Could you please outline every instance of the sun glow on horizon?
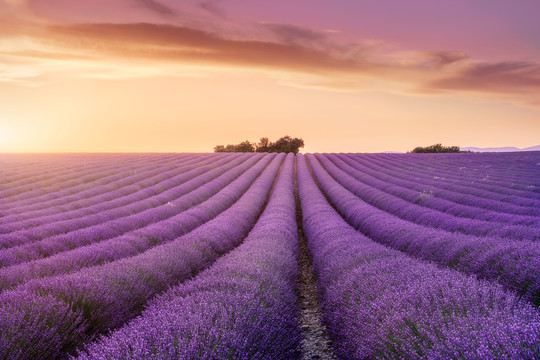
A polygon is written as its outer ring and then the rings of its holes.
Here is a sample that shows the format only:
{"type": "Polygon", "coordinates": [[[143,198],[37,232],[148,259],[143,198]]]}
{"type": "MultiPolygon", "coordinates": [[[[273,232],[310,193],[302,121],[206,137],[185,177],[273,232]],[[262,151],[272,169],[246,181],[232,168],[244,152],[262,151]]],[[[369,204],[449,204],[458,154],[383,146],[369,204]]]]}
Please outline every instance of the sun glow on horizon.
{"type": "Polygon", "coordinates": [[[128,2],[44,0],[23,1],[3,0],[0,7],[0,152],[155,151],[211,151],[215,145],[291,135],[306,139],[305,152],[354,152],[405,151],[417,146],[440,142],[453,145],[487,147],[536,145],[540,124],[540,106],[536,95],[540,89],[540,48],[530,43],[540,29],[531,16],[538,5],[530,3],[510,14],[505,4],[492,4],[490,15],[464,0],[438,8],[426,0],[414,0],[399,9],[411,17],[395,19],[387,10],[392,4],[338,1],[332,8],[336,17],[330,17],[325,4],[315,4],[310,14],[300,11],[307,1],[285,7],[270,5],[266,8],[233,0],[218,7],[187,4],[181,10],[173,1],[137,2],[137,7],[128,2]],[[485,31],[506,41],[494,45],[485,31]],[[463,20],[463,29],[453,29],[454,20],[463,20]],[[374,19],[392,20],[384,29],[374,19]],[[481,14],[484,28],[475,24],[481,14]]]}

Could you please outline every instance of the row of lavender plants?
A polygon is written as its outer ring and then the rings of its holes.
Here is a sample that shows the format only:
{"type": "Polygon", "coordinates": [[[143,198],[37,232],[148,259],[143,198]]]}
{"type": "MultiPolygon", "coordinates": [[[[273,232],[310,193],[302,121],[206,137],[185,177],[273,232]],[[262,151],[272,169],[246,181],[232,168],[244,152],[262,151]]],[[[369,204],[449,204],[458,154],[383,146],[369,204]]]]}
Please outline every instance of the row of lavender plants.
{"type": "MultiPolygon", "coordinates": [[[[0,235],[0,248],[7,248],[19,246],[30,243],[31,246],[45,242],[67,242],[73,239],[91,241],[104,240],[141,227],[154,222],[167,219],[185,209],[186,203],[178,200],[183,196],[197,189],[232,168],[246,169],[258,159],[244,156],[216,168],[201,167],[205,170],[195,169],[194,174],[191,171],[179,176],[183,181],[173,182],[169,188],[163,192],[159,193],[150,189],[145,189],[130,197],[134,202],[105,211],[89,213],[86,217],[82,213],[80,218],[60,220],[53,223],[0,235]],[[242,166],[237,166],[245,161],[242,166]]],[[[214,195],[210,191],[207,196],[214,195]]]]}
{"type": "MultiPolygon", "coordinates": [[[[147,182],[145,187],[139,184],[125,192],[124,187],[114,188],[108,192],[94,197],[86,198],[84,194],[75,195],[71,203],[72,210],[64,211],[64,206],[51,206],[43,210],[46,213],[40,216],[35,212],[30,211],[26,214],[4,217],[14,219],[10,223],[0,225],[0,232],[9,233],[9,237],[21,237],[30,240],[42,239],[48,236],[90,226],[104,221],[108,221],[162,205],[181,196],[187,186],[201,186],[196,183],[208,178],[205,173],[217,173],[216,167],[229,168],[238,164],[241,158],[234,160],[223,159],[212,164],[203,163],[198,166],[190,167],[174,175],[169,173],[170,177],[166,178],[159,177],[158,183],[147,182]],[[89,206],[83,206],[89,203],[85,200],[90,202],[89,206]]],[[[6,242],[8,235],[0,233],[0,243],[6,242]]]]}
{"type": "MultiPolygon", "coordinates": [[[[368,167],[376,168],[377,173],[385,174],[386,173],[395,179],[405,179],[412,183],[416,182],[437,191],[438,196],[466,205],[483,208],[495,211],[520,215],[529,215],[530,210],[535,208],[539,201],[538,199],[534,199],[534,193],[528,192],[526,197],[521,193],[517,194],[514,190],[508,189],[502,186],[494,188],[487,189],[483,186],[483,174],[478,174],[477,177],[468,181],[460,181],[457,173],[444,174],[437,170],[419,171],[415,169],[411,171],[407,171],[403,169],[395,170],[388,170],[388,164],[384,162],[376,166],[366,160],[366,157],[356,156],[352,155],[351,157],[354,161],[364,165],[364,169],[368,167]],[[483,187],[479,189],[479,185],[483,187]]],[[[390,162],[395,160],[387,160],[390,162]]]]}
{"type": "Polygon", "coordinates": [[[116,170],[114,167],[109,170],[109,175],[101,177],[95,180],[53,192],[50,192],[42,196],[31,197],[24,200],[9,202],[9,217],[0,219],[3,224],[18,219],[38,217],[43,214],[51,214],[53,209],[62,212],[94,204],[94,198],[99,197],[105,197],[109,194],[113,194],[115,190],[119,190],[128,195],[144,186],[151,185],[150,179],[161,174],[165,174],[169,173],[173,176],[185,170],[183,169],[192,163],[192,168],[198,162],[203,160],[196,161],[194,158],[192,161],[183,161],[179,164],[174,161],[145,163],[140,163],[136,168],[126,169],[119,165],[116,170]]]}
{"type": "MultiPolygon", "coordinates": [[[[540,305],[540,242],[516,241],[499,238],[480,237],[443,231],[408,222],[374,207],[366,203],[347,190],[328,173],[314,156],[308,155],[314,174],[321,187],[332,203],[350,224],[374,240],[402,251],[415,257],[436,262],[442,265],[456,269],[468,274],[475,274],[483,278],[499,282],[506,288],[514,291],[536,304],[540,305]]],[[[344,184],[348,179],[340,179],[344,184]]]]}
{"type": "Polygon", "coordinates": [[[481,171],[489,175],[489,181],[494,183],[501,184],[502,180],[498,177],[502,176],[517,185],[524,179],[532,179],[531,170],[536,171],[531,166],[537,161],[538,153],[532,152],[522,153],[487,153],[465,154],[441,154],[439,158],[435,158],[431,155],[406,155],[398,160],[404,159],[404,163],[411,163],[422,162],[427,166],[434,168],[438,168],[447,171],[461,170],[464,176],[469,176],[474,177],[475,172],[481,171]]]}
{"type": "MultiPolygon", "coordinates": [[[[489,172],[489,162],[486,158],[486,163],[468,164],[461,166],[451,158],[446,158],[440,154],[431,159],[419,157],[408,161],[404,158],[402,163],[396,158],[384,158],[378,157],[370,158],[370,163],[377,163],[396,172],[406,174],[412,177],[428,176],[434,180],[445,180],[445,186],[452,190],[461,191],[472,194],[492,196],[501,201],[521,205],[530,205],[531,197],[538,200],[538,195],[530,185],[532,180],[522,175],[517,177],[509,177],[510,169],[503,175],[496,175],[489,172]]],[[[508,159],[507,167],[511,168],[511,160],[508,159]]],[[[528,163],[530,170],[534,170],[532,163],[528,163]]]]}
{"type": "MultiPolygon", "coordinates": [[[[377,188],[387,193],[398,197],[420,206],[440,211],[456,216],[481,220],[506,223],[515,225],[540,226],[540,221],[537,216],[531,216],[527,210],[519,207],[517,211],[528,215],[522,215],[486,209],[494,204],[492,200],[443,189],[430,183],[431,176],[427,175],[422,179],[411,180],[404,174],[388,174],[384,167],[377,167],[373,168],[366,166],[346,155],[339,155],[331,159],[337,158],[341,161],[334,162],[342,169],[348,172],[362,182],[377,188]],[[348,167],[341,164],[346,163],[348,167]],[[463,201],[464,197],[468,200],[463,201]]],[[[496,207],[500,209],[508,209],[508,205],[500,203],[496,207]]],[[[445,178],[438,181],[444,183],[445,178]]],[[[515,207],[510,204],[510,208],[515,207]]]]}
{"type": "MultiPolygon", "coordinates": [[[[480,236],[488,236],[501,237],[519,240],[528,240],[535,241],[540,239],[540,227],[517,225],[512,225],[476,219],[468,219],[454,216],[443,211],[438,211],[423,207],[414,202],[405,200],[400,197],[390,194],[384,182],[374,179],[370,182],[373,186],[363,183],[365,177],[361,172],[349,166],[334,155],[316,155],[317,159],[322,163],[328,172],[346,188],[364,201],[384,211],[414,223],[453,232],[457,232],[480,236]]],[[[537,225],[540,221],[539,218],[530,217],[536,220],[537,225]]],[[[417,192],[416,199],[420,198],[417,192]]]]}
{"type": "Polygon", "coordinates": [[[59,358],[92,339],[97,335],[118,327],[139,314],[150,299],[172,286],[185,281],[211,265],[219,257],[237,247],[253,227],[264,206],[283,159],[283,155],[277,155],[262,174],[236,203],[211,221],[174,241],[153,248],[139,255],[77,272],[73,274],[34,280],[0,295],[0,346],[0,357],[14,359],[59,358]]]}
{"type": "MultiPolygon", "coordinates": [[[[479,280],[450,269],[442,269],[433,264],[412,259],[401,253],[374,242],[349,226],[331,206],[318,188],[308,168],[304,156],[298,156],[298,178],[304,229],[312,256],[326,325],[333,342],[336,355],[342,359],[532,359],[540,357],[540,315],[536,308],[503,289],[500,285],[479,280]]],[[[334,195],[326,178],[317,173],[317,177],[328,196],[334,195]]],[[[357,214],[378,227],[385,227],[377,219],[363,212],[357,214]]],[[[357,209],[354,200],[346,196],[339,199],[340,204],[357,209]]]]}
{"type": "Polygon", "coordinates": [[[14,195],[24,190],[24,186],[42,181],[46,185],[55,183],[51,180],[64,175],[87,170],[96,166],[103,166],[106,164],[117,161],[127,165],[132,162],[139,162],[145,159],[142,157],[131,157],[131,159],[126,156],[120,158],[105,154],[99,157],[94,156],[54,155],[48,155],[44,154],[39,156],[18,154],[10,156],[6,154],[0,154],[0,161],[3,167],[3,183],[7,187],[1,190],[3,196],[10,196],[12,190],[14,195]]]}
{"type": "Polygon", "coordinates": [[[88,346],[77,358],[81,360],[104,359],[235,359],[241,360],[264,359],[299,359],[300,333],[298,326],[299,309],[296,296],[298,272],[297,258],[298,254],[297,229],[293,188],[293,166],[294,156],[289,154],[281,171],[268,205],[251,232],[238,248],[221,258],[211,267],[192,280],[171,289],[151,303],[141,316],[112,334],[88,346]]]}
{"type": "MultiPolygon", "coordinates": [[[[164,161],[175,158],[195,155],[193,154],[116,154],[110,153],[108,154],[37,154],[29,155],[19,154],[11,156],[11,161],[12,167],[11,172],[6,179],[7,182],[19,181],[23,184],[29,184],[36,181],[46,181],[54,179],[60,174],[76,174],[90,169],[94,167],[108,166],[113,167],[117,164],[130,165],[153,159],[156,161],[164,161]]],[[[9,166],[10,162],[10,157],[5,154],[0,154],[0,162],[9,166]]]]}
{"type": "Polygon", "coordinates": [[[433,154],[425,155],[405,155],[401,158],[395,158],[398,160],[404,160],[403,164],[422,162],[425,167],[434,168],[439,168],[445,171],[450,171],[461,170],[464,176],[470,176],[474,177],[474,172],[481,171],[489,175],[492,182],[499,183],[502,181],[496,176],[504,176],[505,179],[510,179],[519,182],[520,179],[530,178],[530,164],[538,154],[530,153],[500,153],[498,154],[480,153],[474,154],[440,154],[438,158],[434,157],[433,154]]]}
{"type": "Polygon", "coordinates": [[[463,176],[467,176],[474,179],[478,176],[476,173],[481,172],[487,175],[486,184],[503,185],[508,182],[515,186],[525,185],[528,181],[538,179],[534,174],[538,175],[540,170],[535,168],[538,158],[538,153],[532,152],[522,153],[493,153],[471,154],[441,154],[433,158],[433,154],[416,156],[406,155],[402,158],[397,158],[393,160],[404,160],[403,164],[410,163],[417,164],[421,162],[424,166],[450,173],[457,171],[461,172],[463,176]]]}
{"type": "Polygon", "coordinates": [[[43,196],[35,197],[16,202],[10,204],[9,215],[1,219],[1,224],[26,219],[32,219],[37,222],[40,216],[66,212],[94,205],[98,201],[107,201],[115,199],[111,196],[118,196],[119,192],[122,196],[126,196],[144,187],[151,186],[165,180],[165,175],[176,176],[183,172],[195,169],[198,163],[202,165],[212,162],[212,158],[204,160],[195,159],[178,164],[173,161],[158,164],[154,163],[141,163],[137,168],[118,171],[111,170],[113,174],[80,186],[69,187],[64,190],[49,193],[43,196]]]}
{"type": "MultiPolygon", "coordinates": [[[[1,192],[4,200],[14,201],[27,199],[33,197],[46,196],[50,193],[55,191],[67,189],[71,186],[75,186],[85,182],[96,180],[100,175],[107,174],[117,168],[135,169],[138,164],[144,163],[148,164],[150,162],[142,158],[125,159],[130,161],[111,162],[97,157],[89,164],[80,167],[74,166],[70,166],[64,171],[53,171],[53,169],[47,169],[47,174],[40,174],[36,177],[23,177],[23,179],[14,183],[3,182],[6,189],[1,192]]],[[[154,159],[158,162],[167,161],[168,157],[154,159]]]]}
{"type": "Polygon", "coordinates": [[[498,154],[493,157],[487,157],[476,154],[461,155],[457,154],[433,154],[429,156],[409,156],[411,155],[386,156],[379,154],[372,156],[357,156],[365,160],[375,161],[379,160],[379,164],[385,167],[394,169],[401,173],[406,174],[410,172],[421,176],[428,175],[439,178],[447,178],[447,186],[470,193],[486,194],[496,196],[503,201],[519,201],[524,201],[532,196],[538,200],[538,188],[529,186],[536,181],[537,176],[529,177],[530,173],[535,172],[539,154],[532,153],[524,162],[528,172],[524,174],[513,174],[512,167],[513,162],[523,162],[524,155],[513,156],[506,154],[498,154]],[[504,172],[495,174],[491,173],[491,166],[497,158],[504,163],[504,172]],[[511,199],[514,195],[522,198],[511,199]],[[477,157],[479,161],[472,162],[477,157]]]}
{"type": "Polygon", "coordinates": [[[261,154],[251,157],[241,166],[224,172],[219,176],[203,186],[175,200],[170,207],[174,207],[177,214],[166,219],[153,222],[143,227],[103,241],[94,238],[74,237],[59,239],[50,238],[51,241],[42,241],[1,251],[0,256],[4,264],[16,265],[0,268],[0,291],[35,278],[73,272],[85,267],[97,265],[135,255],[150,248],[173,240],[210,220],[234,204],[269,163],[273,155],[265,156],[261,154]]]}

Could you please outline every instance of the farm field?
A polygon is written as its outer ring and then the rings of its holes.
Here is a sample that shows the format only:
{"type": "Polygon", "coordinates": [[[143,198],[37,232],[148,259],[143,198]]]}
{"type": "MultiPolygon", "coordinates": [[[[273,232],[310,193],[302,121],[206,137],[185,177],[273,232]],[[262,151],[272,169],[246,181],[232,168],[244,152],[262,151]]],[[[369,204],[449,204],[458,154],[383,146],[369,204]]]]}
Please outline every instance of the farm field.
{"type": "Polygon", "coordinates": [[[0,155],[0,359],[310,359],[313,354],[308,332],[321,332],[319,340],[329,344],[322,359],[540,359],[540,152],[514,153],[404,154],[363,154],[187,153],[0,155]],[[317,304],[305,309],[306,273],[311,274],[317,304]],[[305,312],[318,314],[322,323],[320,331],[304,324],[305,312]]]}

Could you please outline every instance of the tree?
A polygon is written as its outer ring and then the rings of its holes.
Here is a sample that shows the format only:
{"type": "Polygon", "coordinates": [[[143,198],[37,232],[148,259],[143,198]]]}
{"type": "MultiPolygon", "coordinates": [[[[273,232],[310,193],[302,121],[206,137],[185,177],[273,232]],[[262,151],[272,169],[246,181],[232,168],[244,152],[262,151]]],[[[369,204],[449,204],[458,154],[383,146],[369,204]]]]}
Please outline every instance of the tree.
{"type": "Polygon", "coordinates": [[[417,147],[410,151],[412,153],[457,153],[462,152],[459,146],[441,146],[443,145],[440,143],[425,147],[417,147]]]}
{"type": "Polygon", "coordinates": [[[295,154],[299,153],[299,148],[304,148],[304,141],[300,138],[292,138],[287,135],[282,137],[275,142],[271,142],[268,137],[262,137],[258,144],[251,143],[247,140],[235,145],[231,144],[225,145],[218,145],[214,147],[214,152],[261,152],[289,153],[291,152],[295,154]]]}
{"type": "Polygon", "coordinates": [[[299,151],[299,148],[303,148],[304,147],[304,143],[303,139],[298,138],[294,138],[291,140],[290,147],[291,151],[295,153],[296,155],[299,151]]]}
{"type": "Polygon", "coordinates": [[[255,145],[251,143],[247,140],[245,140],[245,141],[237,145],[236,146],[236,151],[234,152],[255,152],[255,145]]]}
{"type": "Polygon", "coordinates": [[[214,152],[255,152],[255,144],[250,143],[247,139],[245,141],[238,144],[236,145],[230,144],[226,145],[228,146],[218,145],[214,147],[214,152]]]}
{"type": "Polygon", "coordinates": [[[270,140],[266,137],[262,137],[256,147],[256,151],[259,152],[269,152],[271,144],[270,140]]]}
{"type": "Polygon", "coordinates": [[[273,143],[271,147],[272,151],[270,152],[283,152],[288,153],[292,152],[296,154],[299,152],[299,148],[304,147],[304,143],[302,139],[296,138],[292,138],[288,135],[279,139],[274,143],[273,143]]]}

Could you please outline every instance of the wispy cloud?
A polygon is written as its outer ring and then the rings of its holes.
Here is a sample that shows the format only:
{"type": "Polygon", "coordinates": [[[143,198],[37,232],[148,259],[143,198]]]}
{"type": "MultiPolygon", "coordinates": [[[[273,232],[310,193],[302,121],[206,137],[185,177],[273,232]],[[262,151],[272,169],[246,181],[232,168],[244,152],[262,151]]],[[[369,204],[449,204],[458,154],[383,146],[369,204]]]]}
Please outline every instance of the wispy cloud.
{"type": "Polygon", "coordinates": [[[469,64],[461,71],[456,73],[449,77],[435,80],[429,84],[431,87],[450,90],[466,90],[500,92],[504,93],[511,92],[521,92],[540,91],[540,64],[529,62],[510,62],[482,63],[478,62],[469,64]]]}
{"type": "Polygon", "coordinates": [[[230,40],[208,32],[177,26],[140,23],[138,24],[76,24],[48,27],[48,41],[56,42],[61,47],[76,49],[80,51],[91,50],[106,55],[141,58],[158,61],[199,62],[218,64],[319,73],[323,73],[355,71],[362,67],[371,66],[367,63],[339,60],[327,53],[293,44],[254,40],[230,40]]]}
{"type": "Polygon", "coordinates": [[[530,62],[477,62],[469,61],[453,71],[445,73],[419,85],[419,91],[426,94],[449,93],[489,97],[512,103],[536,108],[540,108],[540,100],[537,99],[540,92],[540,63],[530,62]]]}
{"type": "Polygon", "coordinates": [[[222,19],[227,19],[227,16],[225,10],[219,5],[217,1],[203,1],[201,2],[200,2],[199,6],[206,11],[211,14],[222,19]]]}
{"type": "Polygon", "coordinates": [[[442,67],[464,61],[470,57],[464,52],[440,51],[432,51],[426,53],[429,59],[430,64],[435,67],[442,67]]]}
{"type": "Polygon", "coordinates": [[[165,17],[174,17],[178,15],[178,12],[174,9],[159,2],[155,0],[134,0],[136,3],[144,7],[149,10],[165,17]]]}
{"type": "Polygon", "coordinates": [[[337,59],[348,59],[358,61],[363,53],[368,49],[373,50],[374,46],[366,43],[363,44],[343,42],[336,40],[335,36],[340,33],[337,31],[324,29],[320,30],[296,25],[270,22],[260,22],[256,25],[271,35],[269,39],[278,43],[320,51],[325,53],[337,59]]]}
{"type": "MultiPolygon", "coordinates": [[[[339,33],[287,24],[263,22],[245,28],[241,36],[232,36],[218,26],[199,27],[144,23],[69,23],[52,25],[26,24],[20,27],[8,26],[0,39],[13,39],[21,45],[15,49],[7,45],[9,41],[0,42],[0,56],[4,57],[47,61],[51,70],[56,61],[62,69],[62,61],[102,64],[105,69],[108,62],[116,62],[129,59],[138,61],[137,66],[153,68],[159,62],[172,66],[198,66],[229,67],[278,73],[301,74],[296,82],[292,75],[280,83],[295,86],[343,91],[369,88],[382,83],[390,84],[388,88],[415,95],[441,93],[475,93],[488,96],[503,96],[528,105],[538,103],[532,96],[540,91],[540,62],[477,62],[464,52],[448,51],[399,51],[385,47],[383,42],[370,41],[354,43],[339,41],[339,33]],[[26,46],[21,38],[32,40],[26,46]]],[[[178,11],[156,0],[133,0],[140,5],[165,17],[178,16],[178,11]]],[[[224,13],[215,2],[204,1],[197,4],[215,16],[224,17],[224,13]]],[[[25,76],[13,75],[12,77],[24,80],[25,76]]],[[[134,73],[145,73],[138,70],[134,73]]]]}
{"type": "Polygon", "coordinates": [[[261,22],[260,24],[268,29],[275,34],[280,41],[285,43],[294,44],[303,44],[306,42],[326,42],[328,37],[328,33],[323,32],[314,30],[310,28],[297,26],[296,25],[286,24],[267,22],[261,22]]]}

